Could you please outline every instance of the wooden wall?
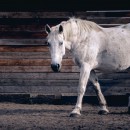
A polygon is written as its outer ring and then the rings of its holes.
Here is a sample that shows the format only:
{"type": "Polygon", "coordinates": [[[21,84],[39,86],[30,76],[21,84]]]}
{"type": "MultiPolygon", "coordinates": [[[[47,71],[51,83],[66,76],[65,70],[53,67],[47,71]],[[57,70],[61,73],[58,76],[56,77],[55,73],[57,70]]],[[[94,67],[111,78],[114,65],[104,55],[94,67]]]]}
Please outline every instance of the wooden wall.
{"type": "MultiPolygon", "coordinates": [[[[63,66],[60,73],[53,73],[50,67],[50,54],[46,45],[45,42],[46,35],[44,31],[44,27],[47,23],[52,26],[57,24],[64,20],[68,20],[68,18],[73,16],[93,21],[99,24],[104,27],[110,27],[128,23],[130,22],[130,10],[117,10],[113,11],[95,11],[73,12],[13,12],[0,12],[0,93],[4,94],[7,93],[24,93],[31,94],[29,93],[38,94],[50,94],[73,93],[77,93],[77,88],[79,76],[79,70],[77,66],[72,61],[70,52],[67,50],[66,54],[63,60],[63,66]]],[[[102,87],[103,93],[107,95],[114,94],[125,94],[130,91],[130,70],[128,70],[123,72],[110,74],[106,75],[99,72],[97,72],[99,77],[99,81],[102,87]]],[[[95,94],[92,89],[92,86],[89,82],[87,91],[87,95],[95,94]]]]}

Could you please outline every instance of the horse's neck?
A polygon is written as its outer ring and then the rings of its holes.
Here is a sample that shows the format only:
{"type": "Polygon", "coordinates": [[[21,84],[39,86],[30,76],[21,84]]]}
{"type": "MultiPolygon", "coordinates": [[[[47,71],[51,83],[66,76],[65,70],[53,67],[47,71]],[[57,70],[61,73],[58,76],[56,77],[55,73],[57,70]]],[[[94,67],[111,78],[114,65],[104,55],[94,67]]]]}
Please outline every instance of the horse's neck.
{"type": "MultiPolygon", "coordinates": [[[[75,35],[72,31],[71,36],[68,37],[64,37],[65,41],[65,47],[70,50],[73,49],[73,48],[75,45],[80,43],[81,42],[80,39],[76,33],[75,35]]],[[[67,34],[66,36],[68,36],[67,34]]]]}
{"type": "MultiPolygon", "coordinates": [[[[77,40],[78,38],[73,36],[73,34],[70,34],[72,35],[68,37],[70,38],[64,37],[65,43],[65,47],[70,50],[72,49],[73,45],[77,43],[79,41],[77,40]]],[[[66,36],[67,36],[67,35],[66,34],[66,36]]]]}
{"type": "Polygon", "coordinates": [[[72,37],[66,40],[65,41],[65,47],[69,50],[73,50],[77,48],[82,42],[85,42],[85,38],[84,40],[77,36],[76,37],[74,36],[70,36],[72,37]]]}

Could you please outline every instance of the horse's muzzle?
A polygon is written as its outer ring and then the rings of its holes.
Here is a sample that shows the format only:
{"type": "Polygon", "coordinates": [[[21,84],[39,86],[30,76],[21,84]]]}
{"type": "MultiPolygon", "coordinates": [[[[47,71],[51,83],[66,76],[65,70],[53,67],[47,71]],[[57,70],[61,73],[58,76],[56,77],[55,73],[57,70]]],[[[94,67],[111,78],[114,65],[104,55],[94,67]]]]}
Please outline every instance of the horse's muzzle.
{"type": "Polygon", "coordinates": [[[58,64],[51,64],[51,67],[54,72],[59,72],[60,68],[60,65],[58,64]]]}

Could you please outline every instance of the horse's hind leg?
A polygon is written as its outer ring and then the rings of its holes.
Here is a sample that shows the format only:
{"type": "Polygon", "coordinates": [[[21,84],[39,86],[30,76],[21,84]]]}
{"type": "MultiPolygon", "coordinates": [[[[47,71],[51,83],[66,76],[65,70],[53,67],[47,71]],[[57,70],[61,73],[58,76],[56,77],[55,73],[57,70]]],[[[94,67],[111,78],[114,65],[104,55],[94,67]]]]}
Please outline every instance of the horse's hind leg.
{"type": "Polygon", "coordinates": [[[100,104],[100,109],[99,114],[108,114],[109,113],[109,109],[108,111],[106,104],[106,101],[102,93],[99,82],[98,81],[98,77],[97,77],[95,72],[93,69],[90,74],[89,80],[93,83],[94,87],[95,90],[100,104]]]}

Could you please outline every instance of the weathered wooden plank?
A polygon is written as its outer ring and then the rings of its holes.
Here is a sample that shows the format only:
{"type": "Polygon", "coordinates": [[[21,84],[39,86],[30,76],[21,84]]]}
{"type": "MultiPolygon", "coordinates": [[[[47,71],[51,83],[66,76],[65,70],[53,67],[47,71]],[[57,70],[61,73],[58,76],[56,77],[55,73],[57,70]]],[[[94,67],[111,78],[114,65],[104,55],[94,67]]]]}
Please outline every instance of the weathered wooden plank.
{"type": "MultiPolygon", "coordinates": [[[[12,78],[17,79],[49,79],[47,80],[53,79],[57,79],[55,80],[60,79],[79,79],[79,73],[69,73],[71,72],[65,73],[56,73],[58,74],[54,73],[33,73],[35,72],[31,73],[10,73],[12,74],[5,72],[7,73],[1,73],[0,78],[1,79],[5,79],[3,78],[8,79],[14,79],[12,78]]],[[[130,74],[126,75],[128,74],[117,74],[117,76],[121,78],[118,80],[122,82],[122,80],[125,84],[125,80],[123,79],[130,80],[130,78],[127,77],[130,77],[130,74]],[[120,76],[122,75],[123,77],[120,76]]],[[[106,75],[101,77],[99,75],[99,79],[100,81],[105,80],[108,82],[114,79],[113,78],[112,76],[108,77],[106,75]]],[[[113,75],[116,75],[114,72],[113,75]]]]}
{"type": "MultiPolygon", "coordinates": [[[[69,94],[75,93],[77,96],[77,88],[76,84],[75,86],[61,85],[63,86],[44,86],[46,85],[39,86],[35,85],[37,86],[0,86],[0,93],[34,93],[38,94],[36,93],[43,94],[52,94],[56,95],[59,94],[63,94],[67,93],[67,94],[71,93],[69,94]]],[[[121,87],[115,86],[110,88],[101,86],[102,91],[104,95],[118,95],[122,94],[124,95],[126,94],[130,91],[130,87],[121,87]]],[[[96,94],[92,86],[88,86],[86,91],[85,94],[86,95],[96,95],[96,94]]]]}
{"type": "Polygon", "coordinates": [[[130,19],[130,17],[117,17],[119,18],[115,17],[86,17],[88,18],[84,17],[86,18],[82,17],[80,18],[86,19],[90,21],[96,22],[98,24],[125,24],[129,23],[130,19]]]}
{"type": "MultiPolygon", "coordinates": [[[[62,22],[63,21],[65,21],[69,19],[70,18],[42,18],[36,19],[38,18],[31,18],[33,19],[29,18],[30,19],[26,18],[25,19],[23,18],[24,19],[20,18],[13,18],[15,19],[7,18],[1,18],[0,23],[2,25],[9,25],[13,26],[16,25],[14,26],[19,25],[39,25],[39,24],[43,26],[44,25],[48,24],[52,25],[56,25],[62,22]]],[[[87,17],[83,15],[84,16],[78,15],[80,16],[76,16],[81,18],[83,19],[90,20],[88,21],[93,21],[99,24],[124,24],[129,23],[130,19],[130,17],[126,16],[128,17],[93,17],[89,16],[87,17]]]]}
{"type": "Polygon", "coordinates": [[[129,16],[130,12],[130,10],[107,10],[107,11],[105,10],[103,11],[92,11],[76,12],[77,11],[73,12],[0,12],[0,18],[66,18],[74,16],[96,16],[94,17],[99,16],[97,17],[103,16],[107,17],[110,16],[114,16],[118,17],[129,16]]]}
{"type": "MultiPolygon", "coordinates": [[[[42,73],[49,72],[47,73],[52,72],[53,72],[50,66],[0,66],[0,73],[5,72],[11,73],[14,72],[25,72],[23,73],[32,72],[44,72],[42,73]]],[[[62,66],[61,70],[59,71],[64,72],[73,72],[71,73],[75,72],[73,73],[78,72],[79,72],[79,68],[76,66],[62,66]]]]}
{"type": "Polygon", "coordinates": [[[0,93],[4,93],[2,94],[7,93],[30,93],[31,92],[30,89],[31,91],[30,86],[0,86],[0,93]]]}
{"type": "Polygon", "coordinates": [[[35,39],[33,38],[38,39],[42,39],[43,37],[43,39],[48,35],[43,31],[37,31],[31,32],[33,31],[29,31],[23,30],[25,31],[0,31],[0,38],[3,39],[7,39],[5,38],[9,39],[13,38],[11,39],[18,39],[22,38],[20,39],[24,38],[24,39],[28,38],[32,39],[31,38],[35,39]]]}
{"type": "MultiPolygon", "coordinates": [[[[0,73],[4,72],[8,73],[7,72],[11,73],[14,72],[20,72],[18,73],[23,72],[44,72],[42,73],[47,72],[49,72],[47,73],[52,72],[52,70],[49,64],[49,66],[48,66],[0,66],[0,73]]],[[[77,72],[79,72],[79,70],[78,66],[62,66],[61,70],[59,71],[64,72],[68,72],[66,73],[71,72],[73,73],[74,71],[74,73],[77,72]]],[[[129,73],[130,71],[130,70],[128,70],[126,71],[120,73],[129,73]]],[[[97,73],[99,73],[98,71],[97,73]]]]}
{"type": "Polygon", "coordinates": [[[0,79],[0,85],[3,86],[59,86],[59,87],[64,85],[71,86],[77,86],[78,84],[78,80],[71,80],[73,79],[67,80],[69,79],[65,80],[49,80],[45,79],[41,80],[37,79],[36,80],[32,79],[33,80],[27,79],[29,80],[21,79],[0,79]]]}
{"type": "Polygon", "coordinates": [[[126,12],[130,12],[130,10],[89,10],[84,12],[91,13],[95,13],[108,12],[117,13],[126,12]]]}
{"type": "MultiPolygon", "coordinates": [[[[73,93],[77,94],[77,86],[66,86],[68,85],[64,86],[66,85],[60,86],[48,86],[42,85],[44,86],[0,86],[0,93],[34,93],[49,94],[56,94],[69,93],[73,93]]],[[[95,91],[93,90],[92,86],[89,86],[87,89],[86,94],[89,95],[95,95],[95,91]]],[[[122,89],[123,88],[119,88],[118,91],[122,89]]],[[[102,91],[104,92],[104,90],[102,87],[102,91]]],[[[126,92],[125,90],[124,94],[126,92]]]]}
{"type": "Polygon", "coordinates": [[[42,59],[47,58],[45,59],[50,58],[48,59],[52,58],[50,56],[50,52],[0,52],[0,59],[42,59]]]}
{"type": "MultiPolygon", "coordinates": [[[[11,52],[11,53],[16,52],[24,52],[23,55],[25,52],[28,53],[26,52],[31,53],[29,52],[33,53],[31,52],[36,53],[37,52],[38,53],[43,52],[44,53],[48,53],[49,51],[49,50],[48,46],[40,45],[35,45],[37,46],[33,45],[29,46],[31,45],[10,45],[12,46],[6,45],[0,45],[0,52],[5,52],[5,55],[8,51],[8,53],[11,52]]],[[[71,55],[71,52],[67,49],[66,48],[66,53],[70,53],[68,54],[71,55]]]]}
{"type": "MultiPolygon", "coordinates": [[[[34,73],[1,73],[0,78],[1,79],[49,79],[47,80],[53,79],[57,80],[58,79],[77,79],[78,81],[79,77],[79,73],[69,73],[71,72],[65,73],[61,73],[63,72],[59,73],[55,74],[56,73],[36,73],[32,72],[34,73]]],[[[105,76],[100,78],[100,75],[99,77],[100,81],[102,80],[106,80],[104,79],[108,80],[109,79],[110,81],[114,79],[112,77],[109,77],[109,78],[105,76]]],[[[126,74],[125,75],[124,73],[123,78],[121,78],[121,77],[119,74],[120,79],[117,80],[121,81],[120,83],[122,83],[122,80],[123,79],[125,79],[123,82],[124,84],[126,79],[128,80],[129,79],[130,81],[130,78],[124,78],[124,77],[126,74]]],[[[129,77],[130,77],[130,75],[128,75],[129,77]]]]}
{"type": "MultiPolygon", "coordinates": [[[[122,86],[117,86],[119,85],[115,86],[117,85],[111,87],[109,86],[110,87],[106,86],[101,86],[102,93],[105,95],[122,95],[120,94],[125,95],[130,91],[130,87],[126,86],[128,87],[122,86]]],[[[86,91],[86,95],[96,95],[95,90],[94,92],[93,86],[88,86],[86,91]]],[[[71,91],[67,93],[75,93],[74,89],[71,91]]],[[[73,86],[72,88],[74,88],[73,86]]]]}
{"type": "Polygon", "coordinates": [[[52,23],[54,25],[60,23],[60,22],[68,20],[70,18],[1,18],[0,20],[0,24],[3,25],[12,25],[10,26],[19,25],[37,25],[41,24],[42,25],[46,25],[47,23],[51,25],[52,23]]]}
{"type": "Polygon", "coordinates": [[[25,25],[27,24],[23,25],[25,24],[21,25],[12,25],[14,26],[10,25],[8,25],[4,24],[6,25],[0,24],[0,26],[1,30],[0,31],[28,31],[36,32],[40,32],[44,31],[44,27],[45,25],[40,24],[36,25],[38,24],[33,24],[25,25]]]}
{"type": "MultiPolygon", "coordinates": [[[[45,35],[44,32],[45,34],[44,29],[45,25],[39,24],[41,25],[37,25],[35,24],[33,25],[12,25],[14,26],[8,25],[0,25],[1,30],[0,31],[3,32],[20,32],[21,31],[26,32],[24,31],[28,32],[32,32],[35,33],[33,32],[38,33],[36,32],[40,33],[44,33],[42,34],[45,35]]],[[[122,25],[121,23],[119,24],[114,23],[116,24],[107,24],[103,23],[98,25],[101,25],[99,26],[107,27],[111,27],[115,26],[122,25]]],[[[49,25],[52,26],[54,26],[54,24],[49,25]]]]}
{"type": "MultiPolygon", "coordinates": [[[[0,52],[0,59],[50,59],[51,57],[49,50],[48,52],[0,52]]],[[[72,58],[71,54],[66,52],[66,56],[65,54],[64,59],[68,59],[72,58]]]]}
{"type": "Polygon", "coordinates": [[[91,11],[75,12],[77,11],[71,12],[0,12],[0,18],[66,18],[71,17],[75,15],[78,16],[76,15],[80,16],[84,15],[85,16],[100,16],[98,17],[103,16],[107,17],[110,16],[115,16],[119,17],[126,16],[130,14],[130,10],[100,10],[98,11],[91,11]]]}
{"type": "Polygon", "coordinates": [[[0,45],[46,45],[45,41],[47,40],[43,39],[0,39],[0,45]]]}
{"type": "Polygon", "coordinates": [[[127,79],[130,79],[130,73],[117,73],[105,74],[99,73],[97,74],[100,79],[112,79],[116,80],[125,79],[123,80],[127,79]]]}
{"type": "MultiPolygon", "coordinates": [[[[72,86],[77,86],[78,84],[78,80],[76,79],[67,79],[65,80],[61,79],[57,80],[59,79],[55,80],[41,79],[35,79],[37,80],[33,79],[0,79],[0,82],[1,86],[15,86],[17,85],[22,86],[20,85],[25,86],[29,86],[27,85],[34,86],[32,85],[36,86],[34,85],[39,86],[61,86],[65,85],[72,86]]],[[[110,80],[103,79],[101,80],[99,80],[100,85],[103,86],[111,87],[115,86],[119,85],[117,86],[122,86],[124,85],[125,87],[129,87],[130,81],[130,80],[116,80],[108,79],[110,80]]],[[[88,84],[89,85],[91,85],[90,81],[88,84]]]]}
{"type": "Polygon", "coordinates": [[[62,79],[60,80],[64,79],[62,80],[70,79],[68,80],[72,79],[76,79],[74,80],[79,79],[79,73],[73,73],[67,72],[69,73],[0,73],[0,79],[32,79],[36,80],[43,79],[50,80],[54,79],[52,80],[57,80],[62,79]]]}
{"type": "Polygon", "coordinates": [[[34,11],[36,12],[0,12],[0,18],[67,18],[73,16],[73,13],[71,12],[38,12],[34,11]]]}
{"type": "Polygon", "coordinates": [[[50,94],[56,94],[60,93],[58,94],[65,93],[72,93],[72,92],[76,93],[77,91],[76,87],[62,86],[58,87],[60,86],[0,86],[0,93],[35,93],[50,94]]]}
{"type": "MultiPolygon", "coordinates": [[[[30,45],[20,45],[22,46],[18,45],[13,45],[9,46],[9,45],[4,46],[6,45],[1,45],[0,48],[0,52],[48,52],[49,50],[47,46],[37,45],[38,46],[33,45],[29,46],[30,45]]],[[[8,40],[7,41],[8,43],[8,40]]]]}
{"type": "Polygon", "coordinates": [[[111,87],[116,85],[117,86],[122,86],[129,87],[130,81],[129,79],[124,80],[124,79],[117,80],[107,79],[109,80],[105,79],[99,79],[99,82],[101,86],[111,86],[111,87]]]}
{"type": "Polygon", "coordinates": [[[86,17],[90,16],[97,17],[119,17],[130,16],[130,10],[100,10],[98,11],[89,11],[79,12],[75,12],[75,15],[78,16],[85,16],[83,17],[87,16],[86,17]]]}
{"type": "MultiPolygon", "coordinates": [[[[1,73],[0,75],[0,79],[14,79],[12,78],[17,79],[49,79],[47,80],[53,79],[57,80],[58,79],[79,79],[79,74],[78,72],[74,73],[69,72],[67,73],[62,73],[64,72],[58,73],[33,73],[35,72],[31,73],[9,73],[5,72],[7,73],[1,73]]],[[[104,74],[100,76],[99,74],[98,78],[101,80],[105,79],[108,80],[108,79],[115,80],[120,80],[118,81],[122,80],[120,81],[125,80],[130,80],[130,74],[126,73],[120,73],[122,74],[116,73],[112,73],[114,74],[110,74],[108,75],[104,74]]]]}
{"type": "MultiPolygon", "coordinates": [[[[118,94],[126,94],[130,92],[130,86],[114,86],[107,89],[107,90],[104,91],[104,89],[103,92],[104,94],[110,95],[113,94],[113,95],[118,95],[118,94]]],[[[103,89],[103,88],[102,89],[103,89]]]]}
{"type": "MultiPolygon", "coordinates": [[[[0,59],[0,66],[47,66],[51,65],[51,59],[0,59]]],[[[72,59],[63,59],[62,63],[65,67],[66,66],[74,65],[74,61],[73,63],[72,59]]]]}
{"type": "MultiPolygon", "coordinates": [[[[57,86],[0,86],[0,93],[29,93],[33,94],[31,93],[47,94],[53,94],[55,95],[65,93],[73,93],[77,94],[77,87],[69,86],[59,86],[61,87],[57,86]]],[[[92,94],[90,95],[94,94],[93,95],[96,93],[91,91],[91,89],[89,93],[89,91],[86,92],[87,95],[90,94],[88,95],[92,94]]]]}

